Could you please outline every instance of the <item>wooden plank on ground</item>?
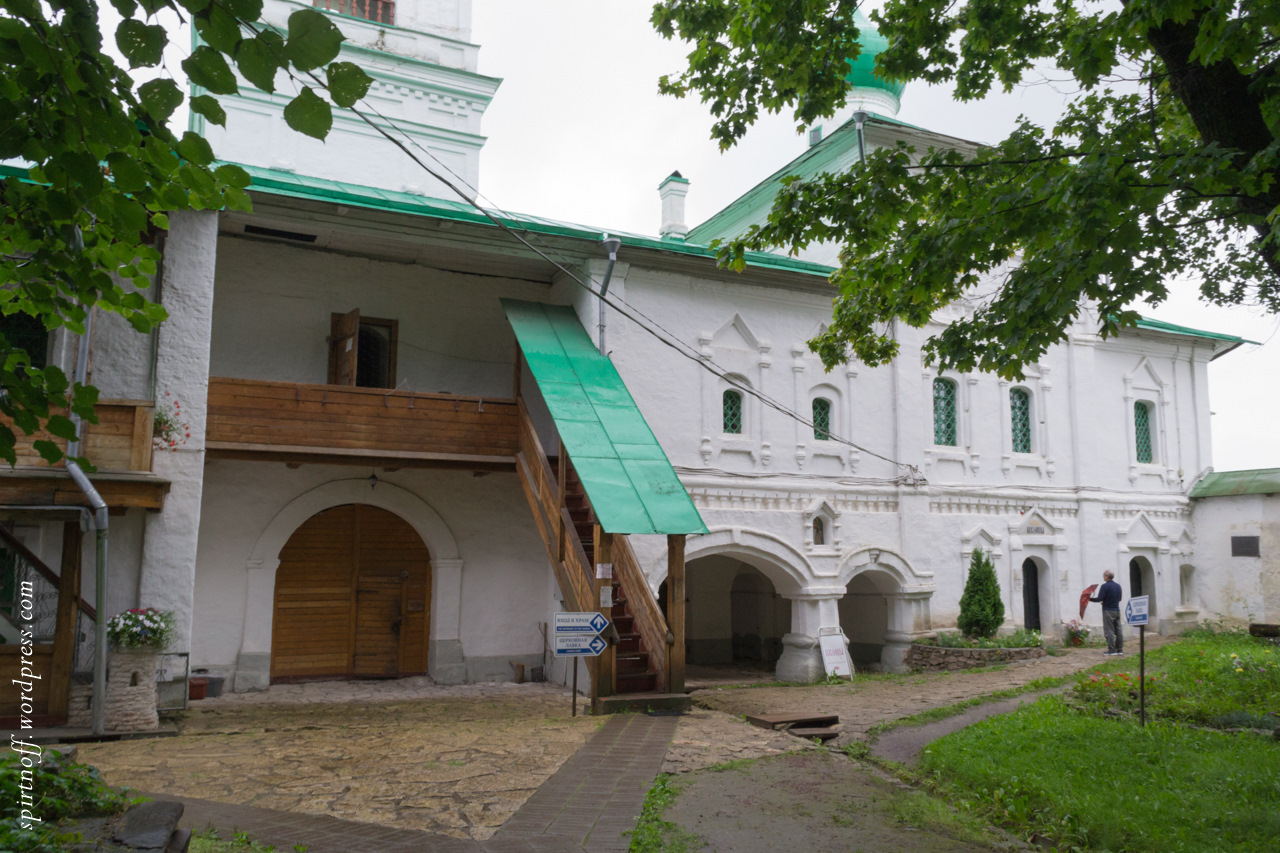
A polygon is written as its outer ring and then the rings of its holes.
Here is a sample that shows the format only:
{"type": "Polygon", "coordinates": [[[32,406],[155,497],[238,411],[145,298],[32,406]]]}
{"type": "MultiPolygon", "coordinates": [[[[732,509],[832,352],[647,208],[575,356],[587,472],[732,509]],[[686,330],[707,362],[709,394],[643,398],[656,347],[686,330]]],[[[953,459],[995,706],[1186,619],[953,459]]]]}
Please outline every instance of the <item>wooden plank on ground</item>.
{"type": "Polygon", "coordinates": [[[839,715],[796,711],[754,715],[746,715],[746,721],[761,728],[774,729],[783,729],[797,727],[821,727],[834,725],[839,723],[839,715]]]}

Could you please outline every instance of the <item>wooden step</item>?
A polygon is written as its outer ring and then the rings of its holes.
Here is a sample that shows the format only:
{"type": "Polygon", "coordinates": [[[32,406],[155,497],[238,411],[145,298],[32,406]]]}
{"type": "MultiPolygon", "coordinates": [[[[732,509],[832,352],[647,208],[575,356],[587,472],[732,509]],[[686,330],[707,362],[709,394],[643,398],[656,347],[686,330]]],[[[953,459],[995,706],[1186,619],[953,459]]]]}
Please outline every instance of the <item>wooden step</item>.
{"type": "Polygon", "coordinates": [[[598,698],[593,704],[593,710],[596,715],[630,712],[673,710],[679,711],[688,710],[692,705],[690,697],[684,694],[648,693],[636,693],[598,698]]]}
{"type": "Polygon", "coordinates": [[[788,733],[797,737],[805,739],[818,739],[824,742],[833,739],[838,736],[840,730],[839,726],[830,726],[826,727],[795,727],[787,729],[788,733]]]}
{"type": "Polygon", "coordinates": [[[634,617],[629,615],[617,616],[612,620],[619,634],[629,634],[633,633],[634,617]]]}
{"type": "Polygon", "coordinates": [[[812,728],[832,726],[839,723],[839,715],[808,712],[792,712],[752,715],[746,715],[747,722],[763,728],[778,730],[785,730],[793,728],[812,728]]]}
{"type": "Polygon", "coordinates": [[[640,635],[637,633],[623,633],[619,632],[619,641],[617,650],[619,654],[638,652],[641,650],[642,642],[640,635]]]}
{"type": "Polygon", "coordinates": [[[649,653],[640,651],[628,652],[617,651],[616,656],[616,668],[619,673],[649,672],[649,653]]]}
{"type": "Polygon", "coordinates": [[[616,693],[623,694],[653,692],[657,686],[657,674],[649,672],[630,673],[616,672],[616,693]]]}

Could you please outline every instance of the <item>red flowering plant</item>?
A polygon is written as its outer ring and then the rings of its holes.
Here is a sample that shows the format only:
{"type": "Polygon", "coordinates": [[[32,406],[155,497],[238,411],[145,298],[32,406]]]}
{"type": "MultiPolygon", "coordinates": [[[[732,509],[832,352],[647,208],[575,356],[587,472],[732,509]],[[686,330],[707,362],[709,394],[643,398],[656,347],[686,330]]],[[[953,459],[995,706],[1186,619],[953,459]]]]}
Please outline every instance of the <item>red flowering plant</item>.
{"type": "Polygon", "coordinates": [[[165,399],[157,401],[154,418],[153,445],[156,449],[175,449],[186,444],[190,438],[190,426],[182,417],[181,405],[179,400],[166,391],[164,395],[165,399]]]}
{"type": "Polygon", "coordinates": [[[128,648],[146,647],[163,648],[171,641],[175,630],[173,613],[152,608],[139,609],[135,608],[113,616],[106,625],[110,644],[117,647],[128,648]]]}

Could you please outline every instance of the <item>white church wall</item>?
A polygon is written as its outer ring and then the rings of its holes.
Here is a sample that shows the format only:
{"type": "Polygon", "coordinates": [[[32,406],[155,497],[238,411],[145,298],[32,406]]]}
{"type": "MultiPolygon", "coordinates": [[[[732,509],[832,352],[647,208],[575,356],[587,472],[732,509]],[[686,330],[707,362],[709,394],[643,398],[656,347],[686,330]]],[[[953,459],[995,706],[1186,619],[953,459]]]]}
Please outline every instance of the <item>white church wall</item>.
{"type": "Polygon", "coordinates": [[[1191,587],[1192,603],[1202,606],[1203,612],[1225,620],[1228,624],[1241,625],[1251,621],[1280,622],[1280,499],[1273,495],[1239,495],[1202,498],[1194,501],[1195,546],[1191,587]],[[1232,557],[1232,536],[1259,536],[1259,557],[1232,557]]]}
{"type": "MultiPolygon", "coordinates": [[[[370,489],[366,473],[357,467],[309,465],[290,470],[284,464],[213,460],[208,465],[195,596],[197,611],[192,664],[229,672],[252,665],[262,672],[268,664],[273,585],[258,583],[254,571],[273,578],[279,550],[275,545],[262,552],[263,542],[276,518],[299,498],[326,488],[343,495],[335,504],[356,502],[386,505],[416,528],[441,531],[427,546],[432,555],[433,585],[430,646],[432,660],[445,650],[457,656],[447,664],[464,668],[445,680],[510,680],[510,659],[535,664],[542,661],[542,636],[537,624],[548,620],[555,604],[547,595],[546,577],[549,573],[545,552],[514,474],[496,473],[477,478],[470,472],[423,469],[378,470],[379,486],[370,489]],[[420,503],[439,522],[430,522],[411,510],[420,503]]],[[[272,531],[270,537],[286,539],[291,531],[272,531]]]]}
{"type": "Polygon", "coordinates": [[[510,397],[512,393],[514,338],[498,300],[503,297],[538,299],[546,292],[543,286],[518,281],[431,270],[416,266],[339,255],[261,241],[223,238],[220,251],[215,308],[211,371],[213,376],[324,384],[327,380],[331,315],[359,308],[362,317],[398,320],[397,386],[403,390],[510,397]]]}

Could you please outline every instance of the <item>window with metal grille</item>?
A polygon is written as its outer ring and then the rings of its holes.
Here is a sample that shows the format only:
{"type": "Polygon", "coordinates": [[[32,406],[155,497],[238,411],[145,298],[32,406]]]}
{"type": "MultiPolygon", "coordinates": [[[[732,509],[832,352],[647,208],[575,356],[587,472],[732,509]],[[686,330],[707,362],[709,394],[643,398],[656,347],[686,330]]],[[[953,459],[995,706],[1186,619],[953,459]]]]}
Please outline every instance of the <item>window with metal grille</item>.
{"type": "Polygon", "coordinates": [[[1150,424],[1150,410],[1147,403],[1139,401],[1134,404],[1134,419],[1137,463],[1149,464],[1153,462],[1153,447],[1150,424]]]}
{"type": "Polygon", "coordinates": [[[825,545],[825,526],[822,518],[815,518],[812,525],[813,537],[813,545],[825,545]]]}
{"type": "Polygon", "coordinates": [[[1024,389],[1014,388],[1010,392],[1012,451],[1018,453],[1031,453],[1031,439],[1030,396],[1024,389]]]}
{"type": "Polygon", "coordinates": [[[933,383],[934,445],[957,446],[956,384],[948,380],[937,377],[933,383]]]}
{"type": "Polygon", "coordinates": [[[723,394],[723,432],[727,434],[741,434],[743,430],[743,403],[741,393],[733,390],[726,390],[723,394]]]}
{"type": "Polygon", "coordinates": [[[395,0],[313,0],[313,7],[361,18],[389,25],[394,25],[395,0]]]}
{"type": "Polygon", "coordinates": [[[824,398],[815,398],[812,403],[812,413],[813,433],[815,440],[831,440],[831,401],[824,398]]]}

